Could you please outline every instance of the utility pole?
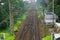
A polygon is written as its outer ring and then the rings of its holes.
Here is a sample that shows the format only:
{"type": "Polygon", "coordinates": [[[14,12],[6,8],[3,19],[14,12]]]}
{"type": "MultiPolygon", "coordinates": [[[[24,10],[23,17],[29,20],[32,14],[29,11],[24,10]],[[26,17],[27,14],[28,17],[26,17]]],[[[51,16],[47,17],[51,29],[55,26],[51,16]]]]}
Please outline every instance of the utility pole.
{"type": "MultiPolygon", "coordinates": [[[[54,23],[54,18],[55,20],[54,13],[54,0],[53,1],[53,25],[54,23]]],[[[54,25],[53,26],[54,28],[54,25]]]]}
{"type": "Polygon", "coordinates": [[[11,0],[8,0],[9,4],[9,11],[10,17],[9,15],[10,19],[10,33],[13,34],[14,32],[14,22],[13,15],[13,11],[12,7],[11,0]]]}
{"type": "MultiPolygon", "coordinates": [[[[53,2],[53,25],[54,23],[55,16],[54,18],[55,15],[54,14],[54,0],[52,0],[53,2]]],[[[53,39],[51,40],[54,40],[54,32],[53,35],[53,39]]],[[[53,26],[54,28],[54,25],[53,26]]]]}
{"type": "Polygon", "coordinates": [[[43,21],[44,33],[45,33],[44,36],[46,36],[46,32],[45,23],[44,18],[46,17],[44,16],[45,8],[43,6],[42,10],[43,8],[43,21]]]}

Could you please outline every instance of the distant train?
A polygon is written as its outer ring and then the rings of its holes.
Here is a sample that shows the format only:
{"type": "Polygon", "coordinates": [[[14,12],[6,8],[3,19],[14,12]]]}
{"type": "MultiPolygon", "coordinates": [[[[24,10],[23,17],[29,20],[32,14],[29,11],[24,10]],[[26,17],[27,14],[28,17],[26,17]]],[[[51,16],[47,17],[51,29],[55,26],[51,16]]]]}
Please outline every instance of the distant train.
{"type": "Polygon", "coordinates": [[[44,23],[47,25],[54,25],[54,22],[55,24],[57,17],[58,19],[57,15],[56,15],[52,12],[48,12],[43,14],[44,19],[44,23]]]}

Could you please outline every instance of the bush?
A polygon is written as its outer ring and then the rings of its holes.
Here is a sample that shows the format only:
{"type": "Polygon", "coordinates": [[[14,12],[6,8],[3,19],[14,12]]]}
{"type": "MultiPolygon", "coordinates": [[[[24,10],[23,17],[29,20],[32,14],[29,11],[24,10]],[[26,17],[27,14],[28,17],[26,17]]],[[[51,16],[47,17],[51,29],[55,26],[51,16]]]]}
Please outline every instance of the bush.
{"type": "Polygon", "coordinates": [[[0,30],[6,29],[7,25],[7,23],[5,22],[0,25],[0,30]]]}
{"type": "Polygon", "coordinates": [[[47,36],[43,38],[41,39],[43,40],[51,40],[51,36],[47,36]]]}

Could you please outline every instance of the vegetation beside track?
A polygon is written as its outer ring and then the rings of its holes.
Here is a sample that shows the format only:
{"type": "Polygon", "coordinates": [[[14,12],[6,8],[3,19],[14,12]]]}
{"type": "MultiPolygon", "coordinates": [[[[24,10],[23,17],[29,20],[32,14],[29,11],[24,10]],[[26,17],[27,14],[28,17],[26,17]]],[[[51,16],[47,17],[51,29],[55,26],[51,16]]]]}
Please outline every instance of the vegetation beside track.
{"type": "MultiPolygon", "coordinates": [[[[1,38],[3,33],[5,33],[5,39],[3,40],[14,40],[15,38],[15,34],[11,35],[10,32],[10,28],[8,27],[7,29],[0,31],[0,38],[1,38]]],[[[18,21],[14,24],[14,31],[18,30],[18,29],[23,21],[26,19],[26,14],[23,14],[23,15],[20,20],[16,20],[18,21]]]]}
{"type": "Polygon", "coordinates": [[[41,39],[43,40],[51,40],[51,36],[47,36],[43,38],[41,39]]]}

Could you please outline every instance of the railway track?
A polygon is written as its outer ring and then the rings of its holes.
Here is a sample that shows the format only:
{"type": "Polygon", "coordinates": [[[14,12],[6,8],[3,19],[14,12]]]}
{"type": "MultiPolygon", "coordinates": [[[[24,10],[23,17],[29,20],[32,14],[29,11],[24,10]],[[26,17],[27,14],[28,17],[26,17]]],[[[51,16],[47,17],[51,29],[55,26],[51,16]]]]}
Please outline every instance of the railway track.
{"type": "Polygon", "coordinates": [[[39,29],[39,25],[38,27],[39,23],[39,21],[38,17],[37,10],[32,8],[32,9],[28,11],[30,12],[28,12],[26,20],[24,21],[22,30],[18,31],[17,35],[19,35],[15,37],[17,38],[14,40],[41,40],[39,29]]]}

